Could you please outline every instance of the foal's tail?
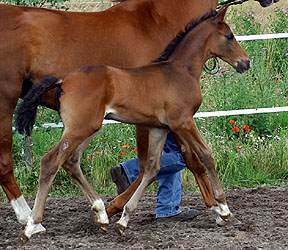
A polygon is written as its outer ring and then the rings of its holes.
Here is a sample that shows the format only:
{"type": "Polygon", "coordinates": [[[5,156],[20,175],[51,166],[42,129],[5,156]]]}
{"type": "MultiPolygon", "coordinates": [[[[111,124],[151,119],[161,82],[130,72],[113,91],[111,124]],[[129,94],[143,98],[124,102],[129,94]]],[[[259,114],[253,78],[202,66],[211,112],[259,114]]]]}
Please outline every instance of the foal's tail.
{"type": "Polygon", "coordinates": [[[54,88],[59,87],[60,87],[62,83],[62,78],[51,77],[49,78],[45,78],[38,84],[34,87],[26,94],[21,103],[18,107],[16,111],[15,127],[22,135],[25,131],[25,133],[30,136],[35,122],[37,110],[38,105],[40,105],[42,98],[45,94],[45,93],[54,88]]]}

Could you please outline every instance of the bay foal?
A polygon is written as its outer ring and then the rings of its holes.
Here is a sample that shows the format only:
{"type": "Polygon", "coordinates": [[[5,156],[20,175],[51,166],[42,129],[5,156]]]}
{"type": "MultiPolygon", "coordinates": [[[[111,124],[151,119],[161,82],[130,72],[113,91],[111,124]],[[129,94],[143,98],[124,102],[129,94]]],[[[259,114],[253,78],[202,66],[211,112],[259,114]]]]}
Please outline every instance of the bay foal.
{"type": "MultiPolygon", "coordinates": [[[[39,188],[33,209],[23,235],[28,239],[38,231],[37,227],[42,220],[45,204],[50,186],[58,170],[62,166],[86,195],[98,218],[98,222],[103,230],[107,230],[108,219],[103,202],[99,196],[88,183],[80,168],[80,159],[82,153],[95,133],[101,128],[103,119],[111,119],[132,124],[139,124],[149,127],[149,143],[144,174],[139,187],[125,206],[121,218],[118,222],[120,234],[124,231],[132,214],[135,210],[138,202],[147,186],[155,179],[159,170],[162,151],[168,131],[171,130],[188,145],[195,152],[195,156],[199,162],[196,172],[205,174],[206,168],[211,184],[217,205],[210,207],[218,213],[217,223],[221,225],[230,220],[231,214],[227,205],[224,193],[216,173],[213,158],[211,151],[201,136],[194,121],[193,116],[201,105],[202,98],[199,80],[202,68],[207,59],[213,56],[219,57],[234,67],[237,71],[241,73],[249,69],[249,57],[237,42],[227,24],[223,21],[227,9],[223,8],[218,13],[213,11],[197,21],[192,22],[172,40],[158,59],[153,63],[146,66],[134,68],[119,68],[108,66],[86,66],[72,72],[63,78],[47,78],[35,88],[30,91],[19,108],[16,123],[17,129],[21,132],[25,131],[29,133],[35,120],[37,106],[40,102],[43,95],[49,90],[57,87],[56,98],[59,103],[59,111],[65,127],[61,140],[54,149],[42,157],[39,188]]],[[[182,145],[182,151],[186,151],[186,147],[182,145]]],[[[205,178],[201,174],[198,179],[205,178]]]]}

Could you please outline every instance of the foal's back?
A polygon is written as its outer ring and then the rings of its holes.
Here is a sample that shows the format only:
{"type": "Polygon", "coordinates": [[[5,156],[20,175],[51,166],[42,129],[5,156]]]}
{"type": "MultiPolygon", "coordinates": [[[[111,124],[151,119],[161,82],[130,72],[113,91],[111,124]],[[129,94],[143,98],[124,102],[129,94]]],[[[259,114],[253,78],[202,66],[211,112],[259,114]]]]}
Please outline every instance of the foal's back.
{"type": "MultiPolygon", "coordinates": [[[[189,76],[192,83],[194,78],[177,70],[177,66],[171,62],[163,62],[159,63],[152,63],[145,66],[133,68],[121,68],[109,66],[85,66],[69,74],[64,79],[62,86],[63,94],[60,99],[61,107],[61,117],[66,124],[65,116],[72,122],[75,117],[74,113],[80,113],[83,120],[90,120],[95,118],[91,117],[91,113],[96,113],[102,118],[117,120],[126,123],[139,124],[160,127],[164,127],[168,125],[167,114],[174,116],[179,115],[182,111],[177,107],[183,107],[189,105],[190,115],[192,115],[196,107],[198,108],[202,100],[200,89],[196,94],[201,96],[198,101],[194,98],[192,106],[191,101],[190,87],[185,84],[189,76]]],[[[98,119],[91,123],[100,124],[98,119]]],[[[194,83],[198,86],[198,81],[194,83]]]]}

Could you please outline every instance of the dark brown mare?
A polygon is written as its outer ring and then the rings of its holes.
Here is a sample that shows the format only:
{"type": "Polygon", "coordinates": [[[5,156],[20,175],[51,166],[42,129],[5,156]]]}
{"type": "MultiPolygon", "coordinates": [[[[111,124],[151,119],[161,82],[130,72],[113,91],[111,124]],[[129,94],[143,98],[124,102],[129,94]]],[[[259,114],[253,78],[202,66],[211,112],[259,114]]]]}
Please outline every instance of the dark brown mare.
{"type": "MultiPolygon", "coordinates": [[[[149,141],[144,174],[140,184],[130,200],[126,203],[122,216],[118,222],[121,235],[126,228],[129,220],[136,208],[139,200],[148,185],[154,181],[160,168],[161,156],[167,134],[170,130],[184,142],[181,146],[182,151],[186,151],[186,145],[195,152],[191,157],[196,157],[198,164],[191,171],[198,173],[207,171],[217,204],[209,207],[217,212],[218,216],[216,220],[219,225],[224,224],[231,219],[231,214],[227,205],[224,193],[217,175],[214,164],[214,160],[210,149],[201,136],[196,126],[193,116],[201,105],[202,98],[199,80],[202,69],[206,60],[214,56],[219,57],[228,63],[241,73],[249,69],[250,63],[248,56],[235,39],[228,25],[223,21],[227,8],[223,8],[219,12],[211,11],[197,21],[192,21],[171,41],[158,59],[153,63],[138,68],[122,68],[107,66],[86,66],[72,72],[63,78],[47,78],[29,92],[17,111],[16,126],[20,133],[26,130],[29,134],[35,120],[37,107],[45,93],[53,88],[58,88],[55,95],[59,108],[59,112],[65,126],[61,140],[54,149],[41,158],[41,164],[39,188],[32,212],[24,231],[25,240],[29,239],[33,234],[44,231],[39,229],[43,216],[46,201],[50,186],[61,165],[73,179],[88,199],[97,216],[101,228],[107,231],[108,219],[103,202],[84,176],[80,167],[80,159],[83,152],[96,132],[101,128],[103,119],[112,119],[126,123],[147,126],[149,133],[149,141]]],[[[199,183],[205,183],[205,177],[197,176],[199,183]]]]}
{"type": "MultiPolygon", "coordinates": [[[[217,6],[218,0],[128,0],[105,11],[94,13],[64,12],[46,9],[6,5],[0,5],[0,121],[0,183],[12,206],[20,223],[25,224],[31,211],[22,195],[13,175],[12,151],[12,117],[18,98],[24,96],[31,87],[44,77],[51,75],[61,76],[80,66],[91,64],[104,64],[116,66],[140,66],[148,63],[160,53],[162,49],[191,18],[203,15],[208,10],[217,6]]],[[[147,147],[147,134],[143,127],[137,126],[137,136],[140,166],[145,162],[147,147]]],[[[118,198],[107,211],[109,216],[121,210],[128,197],[127,194],[118,198]]],[[[52,92],[44,98],[42,104],[51,108],[55,108],[52,92]]],[[[188,157],[191,153],[189,149],[182,154],[186,160],[187,165],[192,164],[188,157]]],[[[271,4],[274,0],[256,0],[264,6],[271,4]]],[[[210,192],[206,190],[209,197],[210,192]]]]}

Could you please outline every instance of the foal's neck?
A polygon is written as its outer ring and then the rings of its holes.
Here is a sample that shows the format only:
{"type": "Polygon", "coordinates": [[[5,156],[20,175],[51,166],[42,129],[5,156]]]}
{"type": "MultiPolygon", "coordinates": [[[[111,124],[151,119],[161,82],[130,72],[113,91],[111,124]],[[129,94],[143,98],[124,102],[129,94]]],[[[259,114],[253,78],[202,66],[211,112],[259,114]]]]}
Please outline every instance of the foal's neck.
{"type": "Polygon", "coordinates": [[[209,57],[209,51],[206,46],[207,42],[210,32],[205,30],[200,33],[195,30],[188,34],[184,39],[171,57],[170,62],[174,64],[174,65],[178,65],[186,68],[191,75],[195,78],[199,79],[202,71],[203,66],[209,57]]]}

